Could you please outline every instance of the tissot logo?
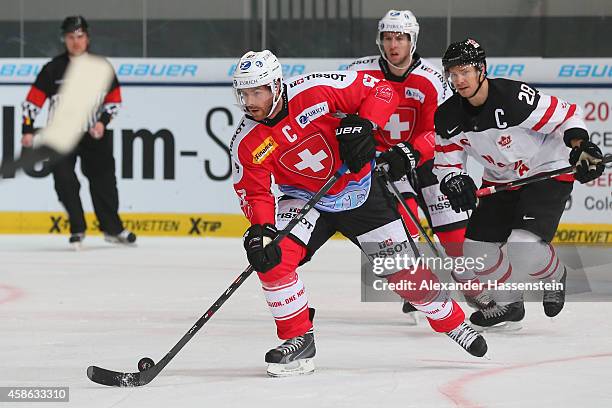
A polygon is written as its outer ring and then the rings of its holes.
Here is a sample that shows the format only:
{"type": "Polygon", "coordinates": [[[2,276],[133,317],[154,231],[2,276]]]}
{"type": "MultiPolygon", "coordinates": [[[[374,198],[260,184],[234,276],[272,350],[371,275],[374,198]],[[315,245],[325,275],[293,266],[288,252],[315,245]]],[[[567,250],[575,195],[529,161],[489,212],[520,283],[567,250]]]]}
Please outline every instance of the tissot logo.
{"type": "Polygon", "coordinates": [[[332,73],[314,73],[301,77],[289,84],[289,87],[292,88],[305,82],[314,79],[320,78],[329,79],[337,81],[344,81],[347,75],[346,74],[332,73]]]}

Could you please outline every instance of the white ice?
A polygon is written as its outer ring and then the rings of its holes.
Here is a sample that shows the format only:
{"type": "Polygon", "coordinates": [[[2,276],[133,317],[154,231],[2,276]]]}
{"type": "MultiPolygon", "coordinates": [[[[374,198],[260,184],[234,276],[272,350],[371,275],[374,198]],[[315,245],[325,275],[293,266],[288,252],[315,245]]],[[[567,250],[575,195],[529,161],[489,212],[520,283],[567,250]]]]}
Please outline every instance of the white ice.
{"type": "MultiPolygon", "coordinates": [[[[119,371],[137,371],[137,361],[145,355],[159,361],[246,266],[240,239],[141,238],[136,248],[115,247],[96,237],[87,237],[82,252],[69,251],[66,236],[0,236],[0,386],[70,386],[70,403],[0,403],[4,407],[208,407],[479,407],[612,407],[611,375],[612,363],[612,303],[568,301],[565,310],[554,320],[544,317],[541,304],[529,303],[521,332],[487,334],[491,360],[473,358],[443,335],[433,333],[426,324],[415,328],[407,326],[399,303],[360,303],[359,251],[346,241],[330,241],[301,272],[312,305],[318,309],[316,319],[317,371],[313,375],[294,378],[268,378],[265,373],[264,353],[279,342],[257,278],[253,276],[242,286],[153,382],[143,387],[130,389],[106,387],[90,382],[85,369],[92,364],[119,371]]],[[[609,288],[612,280],[604,264],[595,286],[609,288]]]]}

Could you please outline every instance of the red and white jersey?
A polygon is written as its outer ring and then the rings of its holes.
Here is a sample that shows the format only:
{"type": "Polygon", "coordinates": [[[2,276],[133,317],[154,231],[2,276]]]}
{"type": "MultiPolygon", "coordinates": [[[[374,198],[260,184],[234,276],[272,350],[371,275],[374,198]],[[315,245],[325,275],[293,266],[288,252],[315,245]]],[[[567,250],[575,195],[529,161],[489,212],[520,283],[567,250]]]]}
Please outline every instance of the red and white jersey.
{"type": "MultiPolygon", "coordinates": [[[[436,137],[436,153],[434,163],[434,172],[440,180],[450,173],[465,172],[466,159],[468,155],[484,166],[483,183],[488,184],[505,183],[568,166],[569,150],[564,141],[564,132],[568,129],[577,128],[586,130],[580,107],[556,97],[544,94],[524,83],[505,79],[488,79],[489,86],[488,97],[484,105],[475,108],[457,93],[439,107],[435,115],[436,137]]],[[[573,175],[558,176],[559,180],[572,181],[573,175]]]]}
{"type": "MultiPolygon", "coordinates": [[[[310,199],[342,164],[335,132],[340,122],[339,113],[356,114],[382,127],[397,107],[398,97],[388,82],[379,80],[365,73],[335,71],[331,72],[312,73],[291,78],[286,81],[282,111],[273,118],[258,122],[245,116],[239,125],[230,144],[235,189],[240,199],[242,210],[252,223],[275,223],[275,199],[271,191],[271,176],[283,193],[296,198],[310,199]]],[[[319,210],[331,212],[348,210],[360,206],[368,196],[371,183],[371,165],[366,165],[360,172],[344,174],[332,188],[315,206],[319,210]]]]}
{"type": "Polygon", "coordinates": [[[435,142],[434,114],[438,106],[446,100],[452,93],[442,75],[435,66],[415,53],[413,57],[413,62],[405,75],[400,77],[393,75],[388,69],[386,62],[379,56],[371,56],[358,59],[348,66],[349,70],[364,72],[377,78],[388,80],[397,93],[400,99],[399,105],[383,128],[375,132],[379,151],[383,151],[400,142],[409,142],[421,155],[420,163],[433,159],[435,142]]]}

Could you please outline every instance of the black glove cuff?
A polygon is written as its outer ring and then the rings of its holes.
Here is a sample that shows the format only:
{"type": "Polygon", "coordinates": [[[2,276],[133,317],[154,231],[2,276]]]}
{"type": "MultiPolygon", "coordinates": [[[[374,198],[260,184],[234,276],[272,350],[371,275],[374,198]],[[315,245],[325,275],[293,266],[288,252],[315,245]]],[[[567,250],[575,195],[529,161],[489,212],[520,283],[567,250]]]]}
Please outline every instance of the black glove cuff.
{"type": "Polygon", "coordinates": [[[571,141],[574,139],[578,139],[588,141],[589,137],[588,133],[585,129],[579,128],[569,128],[564,133],[563,140],[566,146],[572,148],[571,141]]]}

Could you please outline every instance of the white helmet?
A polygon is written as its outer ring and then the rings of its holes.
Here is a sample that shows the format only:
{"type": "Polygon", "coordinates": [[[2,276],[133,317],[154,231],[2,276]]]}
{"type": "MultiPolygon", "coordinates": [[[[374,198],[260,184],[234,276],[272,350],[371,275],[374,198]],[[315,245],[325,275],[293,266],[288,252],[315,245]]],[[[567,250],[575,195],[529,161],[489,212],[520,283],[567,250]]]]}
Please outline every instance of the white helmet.
{"type": "Polygon", "coordinates": [[[271,115],[282,96],[282,67],[275,55],[267,49],[260,52],[249,51],[241,57],[235,70],[233,77],[234,94],[239,105],[246,113],[249,113],[245,105],[244,99],[240,90],[243,89],[261,86],[270,86],[273,96],[273,103],[270,111],[268,117],[271,115]],[[278,92],[280,88],[281,92],[278,92]]]}
{"type": "Polygon", "coordinates": [[[416,49],[417,42],[419,31],[419,25],[415,16],[410,10],[404,10],[400,11],[396,10],[389,10],[381,20],[379,20],[376,42],[382,56],[388,63],[396,68],[401,69],[407,68],[408,67],[397,67],[389,62],[385,54],[381,39],[382,39],[382,32],[398,32],[410,35],[411,46],[410,53],[411,58],[416,49]]]}

